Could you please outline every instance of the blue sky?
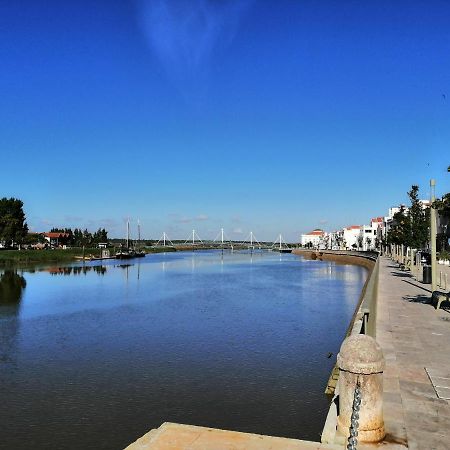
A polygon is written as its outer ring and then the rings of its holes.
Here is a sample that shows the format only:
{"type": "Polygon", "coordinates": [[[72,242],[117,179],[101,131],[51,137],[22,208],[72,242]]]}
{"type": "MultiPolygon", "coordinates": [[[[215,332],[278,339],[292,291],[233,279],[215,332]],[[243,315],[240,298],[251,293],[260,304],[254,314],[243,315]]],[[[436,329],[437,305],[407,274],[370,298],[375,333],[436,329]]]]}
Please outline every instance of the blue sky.
{"type": "Polygon", "coordinates": [[[173,238],[186,238],[194,227],[202,238],[215,237],[222,226],[231,238],[242,238],[252,229],[259,239],[273,239],[281,232],[287,240],[297,240],[300,233],[318,227],[329,229],[368,222],[371,216],[386,215],[388,207],[405,201],[410,184],[419,184],[423,198],[429,196],[429,178],[436,178],[438,195],[449,191],[450,134],[450,3],[446,1],[215,1],[200,0],[34,1],[2,2],[0,9],[2,40],[0,47],[0,141],[2,168],[0,195],[23,198],[30,228],[41,232],[53,226],[107,227],[113,237],[125,234],[124,218],[141,219],[144,237],[157,238],[165,231],[173,238]]]}

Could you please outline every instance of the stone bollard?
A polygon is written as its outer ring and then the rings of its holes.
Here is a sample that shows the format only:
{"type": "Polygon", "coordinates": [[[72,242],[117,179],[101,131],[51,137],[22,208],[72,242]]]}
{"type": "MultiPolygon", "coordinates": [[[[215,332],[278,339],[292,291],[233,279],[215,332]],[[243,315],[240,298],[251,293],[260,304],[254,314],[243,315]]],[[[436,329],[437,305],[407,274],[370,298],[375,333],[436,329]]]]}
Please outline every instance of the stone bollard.
{"type": "Polygon", "coordinates": [[[382,405],[383,391],[383,372],[385,363],[381,348],[373,338],[367,335],[359,334],[354,334],[344,340],[337,358],[339,370],[339,412],[337,430],[341,435],[348,436],[350,426],[355,388],[358,380],[360,384],[361,402],[359,414],[358,441],[363,442],[380,442],[385,436],[382,405]]]}

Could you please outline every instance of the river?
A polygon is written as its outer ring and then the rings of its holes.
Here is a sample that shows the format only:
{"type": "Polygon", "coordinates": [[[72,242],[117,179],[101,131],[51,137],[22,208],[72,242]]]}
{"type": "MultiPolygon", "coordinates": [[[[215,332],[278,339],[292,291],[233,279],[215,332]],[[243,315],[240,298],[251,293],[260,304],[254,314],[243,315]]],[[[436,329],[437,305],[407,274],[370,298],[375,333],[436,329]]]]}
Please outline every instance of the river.
{"type": "Polygon", "coordinates": [[[23,449],[121,449],[149,430],[166,421],[319,441],[329,402],[323,392],[367,274],[365,268],[331,262],[311,261],[292,254],[203,251],[155,254],[125,263],[116,260],[21,271],[0,270],[0,448],[23,449]]]}

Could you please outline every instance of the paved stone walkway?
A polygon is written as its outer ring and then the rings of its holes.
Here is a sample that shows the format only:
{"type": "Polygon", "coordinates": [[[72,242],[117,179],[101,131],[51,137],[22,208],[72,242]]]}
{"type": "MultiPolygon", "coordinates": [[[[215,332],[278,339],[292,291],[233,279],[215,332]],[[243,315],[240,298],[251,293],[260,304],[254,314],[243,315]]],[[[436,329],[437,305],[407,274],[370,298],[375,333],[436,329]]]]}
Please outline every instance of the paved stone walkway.
{"type": "Polygon", "coordinates": [[[429,286],[418,283],[406,272],[399,270],[397,265],[388,258],[381,258],[380,265],[376,339],[382,347],[386,361],[386,368],[384,376],[384,415],[387,434],[386,443],[391,443],[392,447],[429,450],[450,450],[450,401],[446,399],[450,397],[450,378],[450,313],[443,310],[436,310],[428,303],[430,297],[429,286]]]}

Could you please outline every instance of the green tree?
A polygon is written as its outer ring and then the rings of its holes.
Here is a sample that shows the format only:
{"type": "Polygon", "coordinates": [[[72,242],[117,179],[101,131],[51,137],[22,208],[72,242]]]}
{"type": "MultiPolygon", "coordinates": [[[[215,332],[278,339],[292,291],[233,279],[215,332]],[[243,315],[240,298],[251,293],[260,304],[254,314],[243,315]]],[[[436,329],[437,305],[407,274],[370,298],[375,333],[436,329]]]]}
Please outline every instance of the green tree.
{"type": "Polygon", "coordinates": [[[21,244],[28,233],[28,227],[26,223],[26,218],[23,209],[23,203],[21,200],[14,198],[5,198],[0,199],[0,241],[4,242],[6,247],[10,247],[15,244],[21,244]]]}
{"type": "Polygon", "coordinates": [[[444,251],[448,250],[449,246],[450,234],[450,193],[446,193],[448,194],[443,195],[441,199],[437,199],[433,204],[433,207],[438,211],[440,221],[443,231],[437,234],[437,251],[444,251]]]}
{"type": "Polygon", "coordinates": [[[381,241],[380,241],[379,237],[376,237],[375,239],[374,246],[375,244],[375,249],[379,250],[381,241]]]}
{"type": "Polygon", "coordinates": [[[433,204],[433,207],[438,211],[439,215],[440,215],[447,219],[447,220],[450,219],[450,193],[446,193],[448,194],[443,195],[441,199],[437,199],[433,204]]]}
{"type": "Polygon", "coordinates": [[[73,234],[73,238],[74,244],[72,245],[79,247],[83,246],[83,234],[80,228],[75,228],[73,234]]]}
{"type": "Polygon", "coordinates": [[[361,249],[363,245],[363,239],[362,235],[360,235],[357,237],[357,241],[358,249],[361,249]]]}
{"type": "Polygon", "coordinates": [[[427,213],[418,197],[419,188],[417,185],[413,185],[408,193],[411,202],[411,206],[408,214],[410,231],[409,231],[407,239],[405,243],[408,247],[419,249],[424,248],[428,240],[428,226],[427,213]]]}
{"type": "Polygon", "coordinates": [[[104,228],[100,228],[93,234],[92,238],[92,242],[97,243],[104,243],[108,241],[107,232],[104,228]]]}
{"type": "Polygon", "coordinates": [[[85,229],[82,234],[82,244],[83,246],[87,246],[91,244],[92,242],[92,234],[86,229],[85,229]]]}
{"type": "Polygon", "coordinates": [[[410,228],[409,223],[409,219],[406,213],[404,205],[402,205],[399,211],[394,214],[391,226],[387,236],[387,240],[388,244],[395,244],[399,245],[403,244],[406,245],[407,241],[409,241],[410,228]]]}

